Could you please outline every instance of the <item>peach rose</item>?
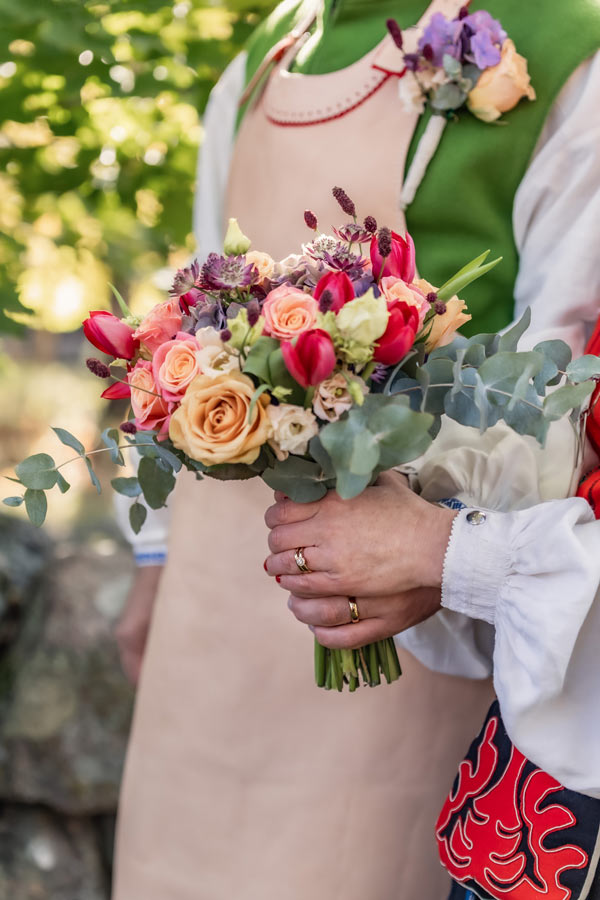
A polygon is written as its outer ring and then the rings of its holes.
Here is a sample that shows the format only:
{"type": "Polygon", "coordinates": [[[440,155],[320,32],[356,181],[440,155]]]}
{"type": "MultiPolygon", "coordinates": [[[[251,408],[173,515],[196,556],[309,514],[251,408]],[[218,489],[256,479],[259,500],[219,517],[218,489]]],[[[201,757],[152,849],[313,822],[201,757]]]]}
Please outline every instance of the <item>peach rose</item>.
{"type": "Polygon", "coordinates": [[[257,459],[261,448],[270,438],[272,430],[266,409],[271,400],[266,394],[262,394],[255,405],[251,421],[247,421],[255,386],[249,377],[237,372],[230,372],[214,378],[199,375],[192,381],[179,407],[171,417],[169,435],[175,446],[193,459],[209,466],[227,463],[252,463],[257,459]]]}
{"type": "Polygon", "coordinates": [[[272,257],[266,253],[258,251],[250,251],[246,253],[246,264],[253,264],[259,273],[259,281],[264,281],[271,278],[273,275],[275,267],[275,263],[272,257]]]}
{"type": "Polygon", "coordinates": [[[131,404],[135,417],[135,424],[141,430],[156,430],[163,434],[168,428],[170,415],[172,407],[163,397],[159,396],[152,370],[152,362],[145,360],[138,360],[136,365],[128,375],[128,381],[131,387],[131,404]]]}
{"type": "Polygon", "coordinates": [[[419,316],[419,326],[422,325],[426,314],[430,308],[430,304],[426,299],[426,295],[416,284],[408,285],[400,279],[394,276],[387,276],[381,280],[380,286],[383,294],[388,303],[396,301],[401,301],[417,309],[419,316]]]}
{"type": "Polygon", "coordinates": [[[483,72],[474,88],[469,94],[467,104],[470,111],[477,117],[486,122],[496,121],[502,114],[514,108],[524,96],[533,101],[537,96],[530,82],[526,59],[517,53],[514,42],[507,38],[502,47],[501,60],[497,65],[487,69],[483,72]]]}
{"type": "Polygon", "coordinates": [[[178,299],[171,299],[156,306],[145,316],[140,325],[133,335],[134,339],[139,340],[153,354],[160,345],[175,338],[176,334],[181,330],[182,316],[178,299]]]}
{"type": "Polygon", "coordinates": [[[467,308],[464,301],[455,296],[446,302],[446,312],[442,314],[436,314],[431,320],[432,326],[426,341],[425,346],[426,351],[429,352],[439,346],[443,346],[449,343],[453,340],[458,329],[471,320],[472,316],[466,313],[467,308]]]}
{"type": "Polygon", "coordinates": [[[159,346],[153,355],[152,366],[154,380],[163,396],[166,400],[176,402],[180,401],[188,386],[193,379],[200,371],[197,355],[200,348],[196,338],[186,333],[180,332],[175,340],[167,341],[159,346]]]}
{"type": "Polygon", "coordinates": [[[265,332],[280,340],[290,340],[315,326],[319,309],[317,301],[308,294],[288,284],[284,284],[269,293],[262,308],[262,314],[265,320],[265,332]]]}

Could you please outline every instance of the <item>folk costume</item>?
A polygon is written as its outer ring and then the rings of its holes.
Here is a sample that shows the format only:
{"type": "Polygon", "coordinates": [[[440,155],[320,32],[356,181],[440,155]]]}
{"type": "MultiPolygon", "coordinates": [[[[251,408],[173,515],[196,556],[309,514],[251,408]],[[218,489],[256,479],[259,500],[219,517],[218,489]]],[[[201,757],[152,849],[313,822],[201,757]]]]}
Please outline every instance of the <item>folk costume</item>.
{"type": "MultiPolygon", "coordinates": [[[[512,461],[528,460],[516,512],[500,505],[476,530],[461,511],[451,540],[443,590],[444,611],[401,637],[403,678],[395,687],[335,696],[313,688],[310,670],[310,635],[292,623],[281,592],[261,571],[267,545],[262,516],[272,497],[261,481],[230,484],[180,477],[172,507],[168,554],[140,685],[121,801],[114,900],[243,900],[327,898],[444,900],[450,884],[438,861],[434,823],[469,742],[478,731],[492,700],[491,673],[509,735],[521,750],[570,787],[600,797],[600,732],[588,715],[593,687],[588,656],[600,634],[598,529],[584,500],[571,499],[574,443],[557,437],[566,473],[548,468],[534,450],[512,449],[512,461]]],[[[484,6],[500,20],[527,59],[539,100],[511,112],[503,129],[464,119],[449,128],[405,220],[398,203],[403,177],[426,122],[398,103],[399,52],[385,32],[385,19],[393,15],[403,28],[426,24],[436,10],[455,16],[461,3],[448,0],[325,0],[324,4],[282,2],[215,87],[205,118],[206,135],[198,178],[196,226],[200,258],[221,245],[226,217],[235,215],[256,246],[279,258],[308,238],[301,211],[313,207],[324,227],[340,218],[329,188],[342,183],[360,210],[401,232],[409,225],[430,280],[441,284],[457,261],[492,247],[506,262],[466,295],[478,331],[502,327],[530,304],[537,339],[560,336],[579,354],[600,310],[600,270],[592,234],[600,215],[597,112],[600,95],[599,20],[596,2],[575,0],[559,18],[551,0],[527,8],[517,0],[489,0],[484,6]],[[267,57],[272,63],[240,113],[242,93],[267,57]]],[[[465,452],[452,470],[458,502],[480,504],[491,495],[483,465],[465,452]]],[[[160,559],[160,529],[155,519],[153,532],[136,543],[140,562],[160,559]]],[[[435,467],[416,474],[425,488],[435,482],[435,467]]],[[[502,458],[501,438],[491,448],[502,458]]]]}

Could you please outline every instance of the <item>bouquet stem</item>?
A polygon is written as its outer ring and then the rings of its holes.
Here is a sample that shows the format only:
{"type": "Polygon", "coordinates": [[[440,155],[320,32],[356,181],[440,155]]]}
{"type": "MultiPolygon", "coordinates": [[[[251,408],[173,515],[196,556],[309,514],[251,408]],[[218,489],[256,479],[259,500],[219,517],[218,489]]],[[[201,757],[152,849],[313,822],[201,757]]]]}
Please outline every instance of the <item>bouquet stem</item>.
{"type": "Polygon", "coordinates": [[[317,686],[329,690],[342,691],[347,683],[350,692],[354,692],[361,684],[373,687],[381,683],[381,674],[389,684],[398,679],[402,673],[393,637],[354,650],[331,650],[324,647],[315,640],[315,678],[317,686]]]}

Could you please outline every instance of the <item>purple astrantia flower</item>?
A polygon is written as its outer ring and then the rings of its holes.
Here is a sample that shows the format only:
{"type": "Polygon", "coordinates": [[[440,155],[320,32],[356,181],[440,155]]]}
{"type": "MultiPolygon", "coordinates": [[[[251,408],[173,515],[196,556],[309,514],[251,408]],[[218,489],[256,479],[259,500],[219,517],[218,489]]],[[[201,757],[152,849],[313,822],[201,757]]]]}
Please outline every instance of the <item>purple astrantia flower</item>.
{"type": "Polygon", "coordinates": [[[344,241],[351,243],[365,243],[371,240],[372,234],[364,227],[359,224],[350,223],[338,229],[334,227],[333,230],[337,237],[344,241]]]}
{"type": "Polygon", "coordinates": [[[171,296],[179,297],[196,288],[200,272],[200,267],[198,261],[194,260],[192,264],[188,267],[182,268],[178,270],[174,277],[173,285],[170,290],[171,296]]]}
{"type": "Polygon", "coordinates": [[[247,264],[245,256],[220,256],[215,253],[211,253],[202,267],[201,274],[201,286],[207,289],[222,290],[229,290],[247,287],[258,279],[258,271],[253,264],[247,264]]]}
{"type": "Polygon", "coordinates": [[[449,20],[441,13],[436,13],[431,19],[420,40],[418,46],[419,51],[436,67],[443,67],[443,58],[446,53],[459,61],[461,57],[461,43],[460,38],[463,26],[462,22],[458,20],[449,20]]]}

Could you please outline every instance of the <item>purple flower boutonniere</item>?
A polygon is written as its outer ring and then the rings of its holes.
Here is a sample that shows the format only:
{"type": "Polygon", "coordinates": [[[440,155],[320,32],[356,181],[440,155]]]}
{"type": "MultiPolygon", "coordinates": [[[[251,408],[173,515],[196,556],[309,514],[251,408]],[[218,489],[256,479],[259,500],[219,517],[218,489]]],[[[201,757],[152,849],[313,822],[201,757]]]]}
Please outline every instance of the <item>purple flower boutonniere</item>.
{"type": "Polygon", "coordinates": [[[398,48],[403,52],[406,70],[399,83],[400,99],[407,111],[421,113],[428,107],[434,113],[421,140],[403,188],[402,201],[404,208],[411,203],[439,144],[446,124],[465,105],[473,115],[487,123],[496,122],[502,114],[512,109],[524,98],[535,100],[536,96],[528,71],[527,60],[517,52],[514,42],[510,39],[500,23],[484,9],[469,14],[468,5],[462,7],[456,18],[450,19],[440,13],[435,13],[419,39],[416,53],[404,52],[402,34],[395,20],[388,20],[388,28],[398,48]]]}

